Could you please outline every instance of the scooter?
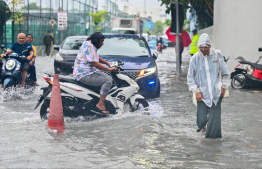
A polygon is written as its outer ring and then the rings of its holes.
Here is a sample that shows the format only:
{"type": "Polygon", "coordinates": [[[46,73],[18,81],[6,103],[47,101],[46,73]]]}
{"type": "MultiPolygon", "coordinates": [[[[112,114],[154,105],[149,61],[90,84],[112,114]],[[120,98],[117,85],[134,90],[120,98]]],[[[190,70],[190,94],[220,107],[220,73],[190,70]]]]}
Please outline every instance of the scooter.
{"type": "MultiPolygon", "coordinates": [[[[240,57],[235,58],[240,60],[238,65],[235,67],[235,71],[231,73],[231,84],[232,88],[239,89],[241,89],[245,87],[250,86],[262,85],[262,64],[258,64],[258,63],[262,57],[261,55],[258,60],[254,63],[247,61],[242,57],[240,55],[240,57]]],[[[262,48],[259,48],[258,51],[261,52],[262,50],[262,48]]]]}
{"type": "Polygon", "coordinates": [[[158,43],[157,46],[157,51],[161,53],[162,53],[162,48],[163,48],[161,43],[158,43]]]}
{"type": "MultiPolygon", "coordinates": [[[[60,85],[62,102],[63,108],[63,113],[65,117],[77,117],[79,116],[96,118],[100,117],[104,117],[109,116],[97,110],[96,104],[98,103],[100,96],[99,92],[101,87],[89,86],[69,78],[59,77],[59,81],[60,85]]],[[[139,87],[136,82],[127,76],[119,72],[124,70],[122,61],[118,60],[111,63],[110,67],[117,67],[119,71],[117,72],[110,72],[116,86],[113,85],[109,93],[106,98],[105,104],[106,108],[110,113],[108,114],[116,114],[120,112],[124,112],[128,111],[133,112],[138,110],[142,110],[144,112],[148,111],[148,103],[142,95],[138,94],[139,87]]],[[[43,77],[48,84],[48,87],[41,88],[43,91],[43,95],[41,95],[35,109],[43,102],[43,103],[40,109],[40,116],[42,120],[48,119],[50,101],[51,97],[46,97],[51,93],[52,89],[52,75],[48,74],[43,77]]]]}
{"type": "MultiPolygon", "coordinates": [[[[25,54],[23,53],[31,49],[30,45],[26,50],[22,51],[22,53],[18,54],[17,53],[13,53],[9,55],[4,56],[3,58],[7,59],[5,63],[3,63],[1,73],[1,80],[4,90],[5,90],[10,87],[17,87],[21,85],[22,71],[22,66],[21,62],[23,62],[26,60],[26,56],[22,55],[25,54]]],[[[28,72],[26,83],[26,88],[34,87],[33,82],[30,78],[30,73],[28,72]]],[[[7,50],[4,45],[1,45],[2,50],[7,51],[7,50]]]]}

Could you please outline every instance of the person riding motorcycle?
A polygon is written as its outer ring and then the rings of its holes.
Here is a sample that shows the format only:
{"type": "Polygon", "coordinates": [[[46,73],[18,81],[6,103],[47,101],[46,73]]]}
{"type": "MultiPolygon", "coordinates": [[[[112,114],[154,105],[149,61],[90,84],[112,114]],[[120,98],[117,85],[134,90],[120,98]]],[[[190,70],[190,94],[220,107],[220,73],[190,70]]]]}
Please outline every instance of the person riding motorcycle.
{"type": "Polygon", "coordinates": [[[86,41],[84,41],[78,52],[78,54],[75,60],[74,65],[73,75],[74,79],[75,80],[87,85],[94,86],[101,86],[100,97],[99,101],[96,105],[96,111],[100,113],[107,114],[110,112],[106,110],[105,103],[105,99],[109,92],[111,88],[113,82],[112,77],[111,77],[105,73],[101,72],[98,71],[98,69],[106,71],[118,71],[118,68],[115,67],[111,68],[104,66],[103,64],[110,66],[111,63],[108,62],[104,60],[97,54],[97,50],[103,45],[105,37],[104,36],[101,32],[95,32],[89,37],[88,37],[86,41]]]}
{"type": "Polygon", "coordinates": [[[161,37],[159,37],[157,41],[157,46],[161,45],[160,46],[159,50],[162,54],[163,45],[163,41],[161,37]]]}
{"type": "Polygon", "coordinates": [[[5,54],[1,54],[1,58],[2,58],[6,55],[10,55],[13,51],[14,52],[18,54],[22,53],[23,51],[27,49],[28,45],[29,46],[31,47],[28,51],[24,52],[24,54],[27,58],[27,60],[22,62],[21,62],[23,74],[22,73],[21,87],[25,87],[25,83],[27,76],[28,73],[30,69],[30,67],[29,63],[31,59],[32,59],[34,54],[33,51],[32,47],[30,43],[28,42],[26,42],[26,35],[23,33],[19,33],[17,37],[17,42],[14,43],[11,47],[5,54]]]}

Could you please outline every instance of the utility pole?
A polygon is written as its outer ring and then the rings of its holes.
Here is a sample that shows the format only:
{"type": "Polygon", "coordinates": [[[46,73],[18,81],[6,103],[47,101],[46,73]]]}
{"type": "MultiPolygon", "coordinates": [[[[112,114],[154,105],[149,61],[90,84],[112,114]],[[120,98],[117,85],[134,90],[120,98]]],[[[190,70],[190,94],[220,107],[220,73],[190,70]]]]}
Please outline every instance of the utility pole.
{"type": "Polygon", "coordinates": [[[176,75],[179,76],[181,72],[180,57],[180,45],[179,30],[179,3],[178,1],[180,0],[176,0],[176,8],[175,6],[176,10],[176,75]]]}

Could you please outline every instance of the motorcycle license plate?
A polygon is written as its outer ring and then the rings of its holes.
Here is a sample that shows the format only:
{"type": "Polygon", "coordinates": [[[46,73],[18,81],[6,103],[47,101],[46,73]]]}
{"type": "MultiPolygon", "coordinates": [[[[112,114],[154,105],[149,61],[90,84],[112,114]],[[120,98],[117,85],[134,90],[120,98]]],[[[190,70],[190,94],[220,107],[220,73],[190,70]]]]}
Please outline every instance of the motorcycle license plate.
{"type": "Polygon", "coordinates": [[[12,73],[11,72],[7,72],[6,75],[11,75],[12,73]]]}

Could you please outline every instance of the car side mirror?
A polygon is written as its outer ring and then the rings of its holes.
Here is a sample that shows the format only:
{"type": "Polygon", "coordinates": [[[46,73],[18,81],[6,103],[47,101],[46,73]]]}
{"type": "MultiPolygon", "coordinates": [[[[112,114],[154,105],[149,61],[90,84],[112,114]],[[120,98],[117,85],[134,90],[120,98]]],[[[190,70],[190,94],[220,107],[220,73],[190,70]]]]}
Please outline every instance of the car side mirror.
{"type": "Polygon", "coordinates": [[[54,47],[54,50],[58,50],[59,52],[59,47],[54,47]]]}
{"type": "Polygon", "coordinates": [[[155,61],[158,57],[158,53],[154,51],[153,53],[153,57],[155,61]]]}
{"type": "Polygon", "coordinates": [[[259,48],[258,51],[261,52],[262,50],[262,48],[259,48]]]}

